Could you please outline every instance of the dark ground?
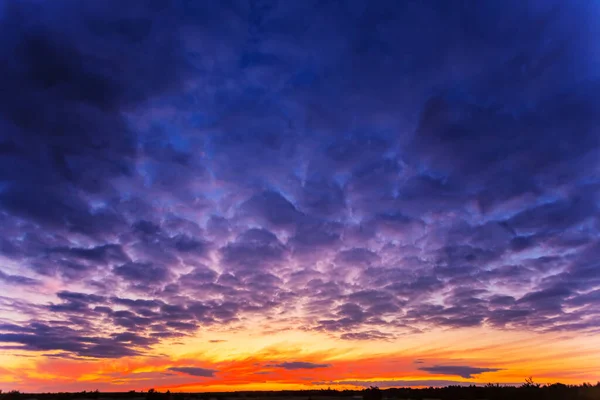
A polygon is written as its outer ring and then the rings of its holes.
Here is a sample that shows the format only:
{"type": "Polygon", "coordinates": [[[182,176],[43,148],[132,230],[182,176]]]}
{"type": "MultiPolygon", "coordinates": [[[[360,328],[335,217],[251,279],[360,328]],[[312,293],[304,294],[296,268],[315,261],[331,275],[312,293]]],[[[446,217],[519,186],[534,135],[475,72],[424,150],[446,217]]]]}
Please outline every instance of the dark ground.
{"type": "Polygon", "coordinates": [[[103,393],[97,391],[72,393],[41,393],[33,394],[21,393],[14,391],[0,394],[0,400],[57,400],[61,399],[74,400],[185,400],[189,399],[210,400],[257,399],[282,400],[403,400],[407,399],[420,400],[461,400],[502,400],[506,399],[515,400],[576,400],[580,399],[591,400],[600,400],[600,382],[595,385],[585,384],[576,386],[559,384],[546,385],[528,384],[519,387],[492,385],[480,387],[473,386],[467,387],[453,386],[441,388],[425,388],[421,389],[401,388],[380,389],[376,388],[371,388],[359,391],[347,390],[343,391],[331,390],[256,392],[204,393],[178,393],[162,392],[151,390],[147,392],[103,393]]]}

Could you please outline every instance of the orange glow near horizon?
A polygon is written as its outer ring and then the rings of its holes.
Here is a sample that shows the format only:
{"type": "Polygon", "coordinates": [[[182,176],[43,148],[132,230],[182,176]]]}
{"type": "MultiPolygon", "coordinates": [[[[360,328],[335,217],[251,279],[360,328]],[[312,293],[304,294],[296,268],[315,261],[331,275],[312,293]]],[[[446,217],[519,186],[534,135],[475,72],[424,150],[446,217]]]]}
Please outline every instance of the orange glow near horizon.
{"type": "Polygon", "coordinates": [[[187,338],[188,344],[175,345],[170,355],[164,347],[162,356],[113,359],[63,359],[46,356],[22,357],[26,354],[5,354],[1,356],[0,380],[3,389],[15,389],[30,392],[99,390],[104,391],[120,391],[156,389],[187,392],[206,391],[290,390],[331,388],[344,389],[359,389],[371,383],[383,386],[402,386],[404,381],[415,388],[421,380],[424,386],[437,385],[436,381],[475,384],[495,383],[518,384],[531,375],[540,383],[560,382],[570,384],[597,381],[600,367],[600,338],[590,337],[583,343],[580,338],[570,338],[555,334],[532,334],[521,332],[499,332],[481,328],[432,332],[405,337],[395,342],[356,342],[334,345],[334,341],[326,335],[320,335],[320,341],[315,341],[314,334],[303,335],[290,331],[280,337],[273,336],[270,343],[263,339],[255,342],[248,333],[225,334],[227,341],[218,343],[201,342],[196,338],[187,338]],[[419,368],[434,365],[476,365],[493,371],[474,374],[470,377],[428,372],[419,368]],[[214,376],[196,376],[171,368],[200,368],[214,371],[214,376]],[[281,366],[285,363],[303,362],[317,367],[287,369],[281,366]],[[322,343],[317,349],[312,349],[313,343],[322,343]]]}

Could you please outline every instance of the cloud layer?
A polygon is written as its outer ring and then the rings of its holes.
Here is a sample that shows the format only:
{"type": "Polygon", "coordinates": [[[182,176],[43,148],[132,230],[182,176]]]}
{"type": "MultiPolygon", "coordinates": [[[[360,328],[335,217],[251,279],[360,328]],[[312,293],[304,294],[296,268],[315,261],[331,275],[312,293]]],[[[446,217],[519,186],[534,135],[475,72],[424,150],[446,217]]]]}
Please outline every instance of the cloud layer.
{"type": "MultiPolygon", "coordinates": [[[[66,357],[115,358],[151,354],[163,341],[198,335],[200,329],[250,329],[267,324],[283,329],[324,333],[344,341],[388,342],[434,328],[480,327],[508,331],[565,332],[576,336],[599,332],[600,269],[599,90],[600,53],[597,48],[599,6],[593,2],[523,1],[455,5],[413,2],[256,2],[73,2],[7,2],[0,13],[0,73],[3,77],[0,105],[0,290],[3,294],[0,333],[1,347],[10,351],[62,354],[66,357]]],[[[438,365],[421,370],[466,378],[497,369],[438,365]]],[[[291,361],[278,364],[286,370],[321,368],[328,364],[291,361]]],[[[214,370],[182,366],[171,371],[197,376],[212,376],[214,370]]]]}

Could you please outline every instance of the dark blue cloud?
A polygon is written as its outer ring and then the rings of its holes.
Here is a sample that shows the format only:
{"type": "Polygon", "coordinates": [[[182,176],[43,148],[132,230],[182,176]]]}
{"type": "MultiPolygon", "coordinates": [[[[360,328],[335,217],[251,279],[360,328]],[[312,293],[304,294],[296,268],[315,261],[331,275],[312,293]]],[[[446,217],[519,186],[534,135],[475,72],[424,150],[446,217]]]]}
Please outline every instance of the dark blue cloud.
{"type": "Polygon", "coordinates": [[[144,353],[160,340],[194,332],[200,326],[246,322],[252,315],[278,323],[293,309],[304,329],[326,331],[347,340],[384,340],[434,327],[491,326],[504,329],[587,331],[597,329],[598,247],[600,186],[598,179],[600,103],[597,96],[600,55],[596,50],[599,7],[594,2],[518,1],[451,5],[444,2],[275,2],[263,8],[244,1],[224,3],[171,2],[89,3],[61,0],[50,2],[19,1],[3,4],[0,43],[0,247],[3,263],[0,284],[9,307],[26,315],[19,331],[4,332],[1,341],[28,350],[69,352],[71,356],[106,357],[144,353]],[[62,286],[56,293],[44,293],[32,303],[12,286],[30,290],[52,280],[62,286]],[[82,330],[78,335],[54,324],[61,319],[82,330]],[[91,325],[118,328],[92,333],[91,325]],[[136,338],[124,335],[128,329],[139,333],[136,338]],[[34,342],[48,330],[47,339],[34,342]]]}
{"type": "Polygon", "coordinates": [[[131,6],[119,7],[119,13],[113,13],[112,4],[90,5],[67,2],[61,6],[24,2],[3,5],[2,41],[0,45],[0,57],[11,61],[4,63],[1,72],[6,86],[2,92],[13,94],[1,97],[2,155],[3,172],[10,164],[12,173],[3,173],[3,189],[0,202],[5,210],[55,229],[63,229],[91,234],[103,229],[117,228],[119,219],[108,206],[90,207],[85,196],[111,189],[107,178],[132,175],[136,154],[136,133],[128,125],[122,113],[161,93],[179,88],[188,69],[177,27],[155,17],[174,12],[168,7],[164,10],[131,6]],[[66,19],[75,23],[66,25],[60,22],[66,19]]]}

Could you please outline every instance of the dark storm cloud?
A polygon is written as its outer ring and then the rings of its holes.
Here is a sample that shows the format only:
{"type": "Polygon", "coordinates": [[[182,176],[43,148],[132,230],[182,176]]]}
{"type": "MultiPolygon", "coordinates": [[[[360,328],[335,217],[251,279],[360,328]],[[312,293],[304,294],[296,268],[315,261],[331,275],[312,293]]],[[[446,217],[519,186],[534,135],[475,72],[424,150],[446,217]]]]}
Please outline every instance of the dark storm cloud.
{"type": "Polygon", "coordinates": [[[434,365],[436,366],[424,367],[419,367],[420,370],[428,372],[432,374],[445,375],[455,375],[460,376],[464,378],[469,379],[476,375],[487,372],[494,372],[499,371],[502,369],[494,368],[484,368],[468,366],[441,365],[440,365],[434,365]]]}
{"type": "MultiPolygon", "coordinates": [[[[199,326],[241,324],[258,315],[275,322],[297,309],[304,329],[331,332],[344,340],[384,340],[436,326],[455,328],[486,325],[507,329],[591,331],[597,325],[598,247],[600,186],[597,181],[600,54],[596,50],[599,7],[592,2],[522,1],[450,5],[445,2],[275,2],[269,7],[255,7],[243,1],[228,3],[26,1],[4,4],[0,34],[0,204],[0,252],[7,266],[0,275],[0,285],[31,289],[55,279],[61,287],[38,304],[22,302],[16,290],[1,304],[30,318],[1,341],[30,350],[51,350],[92,357],[141,354],[159,340],[193,333],[199,326]],[[72,332],[51,322],[59,319],[72,324],[72,332]]],[[[482,369],[454,366],[457,376],[470,376],[482,369]]]]}
{"type": "Polygon", "coordinates": [[[2,103],[2,156],[4,189],[0,198],[0,203],[7,211],[36,221],[50,228],[84,232],[89,234],[118,227],[119,218],[108,207],[90,208],[82,193],[94,194],[107,189],[107,178],[131,174],[136,150],[136,138],[121,113],[154,96],[179,87],[187,69],[176,27],[170,26],[166,19],[155,19],[164,12],[170,13],[171,9],[159,10],[148,6],[132,5],[119,6],[116,14],[112,3],[88,4],[69,2],[61,7],[29,2],[4,4],[0,58],[5,59],[0,73],[5,77],[2,103]],[[63,20],[71,20],[72,24],[62,24],[63,20]],[[156,59],[165,60],[157,64],[156,59]]]}

